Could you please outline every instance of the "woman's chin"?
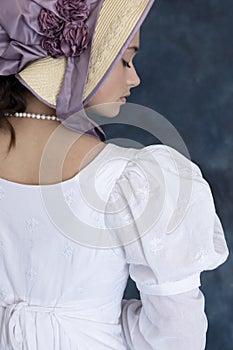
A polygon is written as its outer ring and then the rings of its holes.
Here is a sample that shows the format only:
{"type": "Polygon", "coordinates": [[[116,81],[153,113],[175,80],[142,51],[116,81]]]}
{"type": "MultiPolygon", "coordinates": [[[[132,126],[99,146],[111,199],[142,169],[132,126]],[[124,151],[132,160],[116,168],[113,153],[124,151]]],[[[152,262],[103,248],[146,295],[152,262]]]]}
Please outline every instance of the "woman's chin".
{"type": "Polygon", "coordinates": [[[112,117],[116,117],[119,113],[120,111],[120,107],[124,104],[121,102],[111,102],[113,103],[108,103],[96,105],[88,107],[87,111],[91,113],[93,113],[100,116],[112,118],[112,117]]]}

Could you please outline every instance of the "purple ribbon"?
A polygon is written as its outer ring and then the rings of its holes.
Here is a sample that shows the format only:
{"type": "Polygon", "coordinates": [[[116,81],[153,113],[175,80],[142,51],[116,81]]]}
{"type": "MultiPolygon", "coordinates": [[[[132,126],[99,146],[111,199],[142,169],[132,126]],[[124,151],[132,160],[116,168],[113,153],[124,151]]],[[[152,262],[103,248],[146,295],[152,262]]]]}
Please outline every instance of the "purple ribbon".
{"type": "MultiPolygon", "coordinates": [[[[59,7],[67,2],[67,0],[19,0],[8,0],[1,6],[0,17],[0,75],[10,75],[15,74],[20,81],[30,89],[30,88],[17,74],[26,67],[27,64],[37,59],[48,56],[48,52],[41,44],[45,37],[43,30],[39,21],[42,9],[49,10],[58,16],[62,16],[58,11],[59,7]]],[[[99,137],[101,132],[105,136],[103,130],[94,122],[88,118],[83,108],[83,103],[82,99],[87,77],[88,70],[91,52],[91,48],[94,32],[103,1],[87,0],[86,4],[88,8],[88,16],[85,21],[85,25],[88,29],[88,42],[84,43],[85,48],[79,55],[71,55],[67,61],[67,67],[62,87],[57,100],[56,111],[57,115],[66,126],[73,129],[99,137]]],[[[65,15],[68,16],[69,9],[68,6],[64,6],[65,15]]],[[[64,51],[69,49],[64,39],[63,44],[64,51]]],[[[66,27],[64,31],[66,37],[70,40],[66,27]]],[[[85,8],[81,15],[85,16],[85,8]]],[[[72,20],[66,26],[71,26],[72,20]]],[[[81,1],[73,0],[76,4],[81,1]]],[[[87,36],[84,40],[87,41],[87,36]]]]}
{"type": "MultiPolygon", "coordinates": [[[[84,106],[93,96],[119,60],[124,51],[127,47],[143,21],[154,1],[150,0],[146,9],[137,25],[132,32],[113,63],[102,80],[84,102],[83,95],[87,79],[90,60],[92,43],[95,29],[101,8],[104,0],[5,0],[1,7],[0,16],[0,75],[10,75],[15,74],[18,79],[30,90],[35,93],[17,74],[25,68],[27,64],[37,59],[45,57],[50,53],[55,57],[60,57],[61,53],[68,57],[66,70],[62,86],[57,99],[56,112],[61,121],[66,127],[82,132],[90,134],[104,140],[105,135],[101,127],[89,118],[85,113],[84,106]],[[54,43],[50,39],[53,35],[54,43]]],[[[49,104],[45,101],[37,96],[43,102],[49,104]]]]}

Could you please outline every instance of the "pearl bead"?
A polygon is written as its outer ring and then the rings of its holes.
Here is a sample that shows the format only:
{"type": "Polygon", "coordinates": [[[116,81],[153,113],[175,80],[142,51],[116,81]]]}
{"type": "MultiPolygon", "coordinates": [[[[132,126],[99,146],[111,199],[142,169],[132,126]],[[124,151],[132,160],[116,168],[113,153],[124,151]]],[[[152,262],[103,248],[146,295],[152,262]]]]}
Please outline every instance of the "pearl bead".
{"type": "Polygon", "coordinates": [[[8,117],[12,117],[12,116],[16,117],[20,117],[20,118],[24,117],[35,119],[49,120],[53,120],[60,121],[56,116],[49,116],[42,114],[43,115],[32,113],[21,112],[17,112],[14,114],[5,113],[5,116],[8,117]]]}

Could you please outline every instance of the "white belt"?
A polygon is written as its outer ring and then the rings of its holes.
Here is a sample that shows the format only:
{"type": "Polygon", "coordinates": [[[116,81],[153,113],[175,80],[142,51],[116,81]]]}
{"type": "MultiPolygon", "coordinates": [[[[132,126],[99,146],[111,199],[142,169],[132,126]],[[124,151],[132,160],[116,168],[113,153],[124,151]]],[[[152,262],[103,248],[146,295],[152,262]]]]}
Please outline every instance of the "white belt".
{"type": "MultiPolygon", "coordinates": [[[[50,307],[42,306],[28,305],[28,303],[24,301],[20,301],[16,303],[2,306],[0,304],[0,311],[3,307],[3,315],[0,338],[0,350],[23,350],[25,342],[30,350],[36,349],[34,345],[33,334],[26,332],[26,326],[29,326],[32,331],[35,326],[34,322],[31,322],[30,312],[48,313],[51,318],[61,326],[63,322],[62,316],[71,316],[73,320],[75,319],[78,324],[76,330],[87,326],[84,321],[92,322],[90,321],[94,316],[94,324],[97,324],[98,318],[103,321],[102,317],[105,312],[99,312],[100,310],[98,306],[92,308],[88,310],[87,303],[89,301],[81,301],[81,300],[68,305],[58,305],[50,307]]],[[[106,307],[106,299],[104,304],[106,307]]],[[[105,326],[107,326],[106,322],[105,326]]]]}
{"type": "Polygon", "coordinates": [[[3,346],[2,350],[6,349],[10,346],[15,350],[21,350],[23,345],[24,337],[25,333],[24,329],[28,311],[42,312],[54,314],[56,308],[52,307],[34,306],[28,305],[25,301],[20,301],[20,302],[13,304],[8,305],[4,307],[3,321],[1,339],[0,345],[3,346]]]}

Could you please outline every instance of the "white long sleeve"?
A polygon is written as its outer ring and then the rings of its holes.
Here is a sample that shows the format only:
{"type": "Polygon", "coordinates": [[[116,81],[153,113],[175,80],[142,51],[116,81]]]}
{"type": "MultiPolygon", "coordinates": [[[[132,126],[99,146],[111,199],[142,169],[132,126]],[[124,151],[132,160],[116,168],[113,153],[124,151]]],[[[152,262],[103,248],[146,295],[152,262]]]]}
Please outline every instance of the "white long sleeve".
{"type": "Polygon", "coordinates": [[[165,296],[145,295],[141,293],[141,300],[131,299],[122,301],[122,322],[124,334],[129,350],[201,350],[205,349],[206,334],[207,328],[207,320],[204,311],[204,297],[200,290],[197,288],[191,291],[171,296],[165,296]]]}
{"type": "Polygon", "coordinates": [[[106,210],[106,224],[118,244],[116,249],[128,265],[130,277],[134,280],[141,295],[141,301],[134,300],[124,301],[122,305],[122,323],[126,340],[130,350],[204,350],[207,325],[206,317],[204,313],[204,298],[199,290],[200,284],[200,275],[202,271],[215,269],[227,259],[228,251],[220,221],[216,213],[212,194],[209,186],[202,176],[200,169],[192,162],[171,148],[164,146],[151,146],[140,150],[132,160],[128,162],[123,172],[113,187],[106,210]]]}

